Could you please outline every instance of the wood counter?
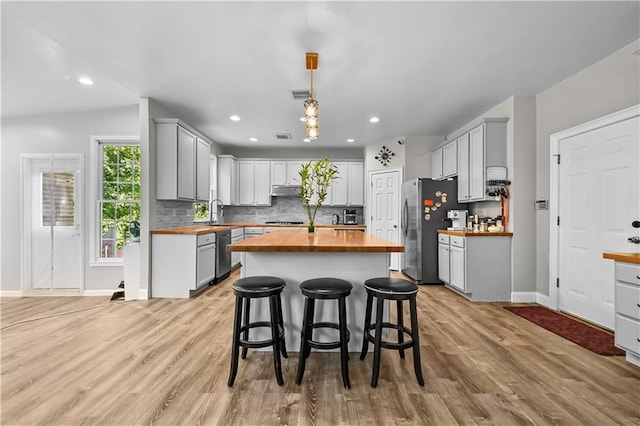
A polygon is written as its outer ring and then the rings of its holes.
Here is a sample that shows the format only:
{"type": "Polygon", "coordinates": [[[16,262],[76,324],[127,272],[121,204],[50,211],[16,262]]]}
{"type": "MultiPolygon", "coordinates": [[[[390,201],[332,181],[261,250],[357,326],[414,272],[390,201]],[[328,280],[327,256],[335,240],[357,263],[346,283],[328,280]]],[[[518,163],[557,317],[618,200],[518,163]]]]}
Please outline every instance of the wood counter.
{"type": "Polygon", "coordinates": [[[448,230],[442,229],[437,231],[438,233],[451,235],[465,237],[482,237],[503,236],[513,236],[513,232],[475,232],[466,230],[462,231],[454,230],[448,230]]]}
{"type": "Polygon", "coordinates": [[[228,251],[251,252],[330,252],[379,253],[404,252],[404,246],[381,239],[364,232],[354,232],[347,230],[317,229],[313,234],[305,230],[282,231],[265,234],[226,246],[228,251]]]}
{"type": "Polygon", "coordinates": [[[633,253],[613,252],[603,252],[603,258],[623,262],[631,263],[636,264],[640,264],[640,253],[638,252],[633,253]]]}

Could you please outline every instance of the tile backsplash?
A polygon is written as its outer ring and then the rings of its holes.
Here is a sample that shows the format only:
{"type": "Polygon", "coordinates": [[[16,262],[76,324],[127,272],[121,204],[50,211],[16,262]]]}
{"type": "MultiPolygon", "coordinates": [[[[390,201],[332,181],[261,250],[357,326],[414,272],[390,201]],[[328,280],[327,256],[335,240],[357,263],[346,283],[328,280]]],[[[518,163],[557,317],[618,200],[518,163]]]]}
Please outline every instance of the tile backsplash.
{"type": "Polygon", "coordinates": [[[161,200],[156,200],[156,206],[155,229],[192,225],[194,220],[194,213],[193,202],[187,201],[161,200]]]}
{"type": "MultiPolygon", "coordinates": [[[[263,223],[267,221],[301,221],[307,224],[308,220],[306,210],[298,197],[272,197],[272,205],[256,207],[250,206],[224,206],[224,221],[227,223],[263,223]]],[[[340,217],[340,223],[343,223],[344,217],[343,213],[344,207],[319,207],[315,221],[318,224],[331,224],[333,214],[338,214],[340,217]]],[[[356,210],[358,223],[363,223],[363,209],[360,207],[345,207],[348,209],[356,210]]]]}
{"type": "MultiPolygon", "coordinates": [[[[272,205],[255,207],[251,206],[224,206],[224,223],[255,223],[259,224],[269,221],[297,221],[308,222],[306,210],[297,197],[272,197],[272,205]]],[[[193,203],[188,201],[156,200],[156,215],[154,228],[164,228],[193,225],[194,221],[194,212],[193,203]]],[[[332,220],[332,214],[339,214],[341,224],[344,220],[343,207],[334,207],[328,206],[319,208],[315,220],[316,224],[330,224],[332,220]]],[[[356,211],[358,223],[364,223],[362,207],[345,207],[356,211]]]]}

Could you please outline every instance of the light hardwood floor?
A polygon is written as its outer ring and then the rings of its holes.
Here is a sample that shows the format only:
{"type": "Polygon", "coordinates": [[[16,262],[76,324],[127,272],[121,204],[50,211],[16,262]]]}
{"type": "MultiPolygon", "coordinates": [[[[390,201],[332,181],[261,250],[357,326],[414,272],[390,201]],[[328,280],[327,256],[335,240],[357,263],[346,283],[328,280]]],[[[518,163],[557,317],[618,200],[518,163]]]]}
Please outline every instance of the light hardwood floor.
{"type": "Polygon", "coordinates": [[[6,425],[88,425],[321,424],[442,424],[591,424],[595,425],[640,424],[640,369],[624,361],[623,357],[598,356],[501,308],[503,304],[469,302],[441,286],[421,286],[418,297],[422,361],[425,387],[418,386],[413,372],[411,352],[401,361],[396,351],[383,351],[378,388],[370,388],[372,355],[361,361],[354,353],[349,363],[352,389],[346,391],[341,383],[338,353],[311,353],[302,386],[295,385],[297,352],[283,361],[284,387],[277,386],[273,373],[271,352],[250,352],[246,360],[241,360],[234,388],[227,388],[233,309],[232,281],[238,278],[238,270],[230,278],[191,300],[108,301],[108,297],[1,298],[1,424],[6,425]]]}

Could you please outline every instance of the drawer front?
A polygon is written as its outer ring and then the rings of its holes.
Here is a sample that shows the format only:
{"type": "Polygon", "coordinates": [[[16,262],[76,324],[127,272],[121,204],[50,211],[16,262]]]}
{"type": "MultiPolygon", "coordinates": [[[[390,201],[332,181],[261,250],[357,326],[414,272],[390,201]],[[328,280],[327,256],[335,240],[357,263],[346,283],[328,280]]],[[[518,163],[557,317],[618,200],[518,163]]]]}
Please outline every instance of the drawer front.
{"type": "Polygon", "coordinates": [[[447,234],[438,234],[438,242],[440,243],[449,244],[450,238],[451,237],[447,234]]]}
{"type": "Polygon", "coordinates": [[[615,301],[616,313],[622,314],[638,320],[640,321],[640,286],[629,285],[624,283],[621,283],[617,281],[615,287],[615,301]]]}
{"type": "Polygon", "coordinates": [[[208,244],[213,243],[216,241],[216,236],[215,232],[214,232],[206,234],[198,235],[197,240],[197,246],[200,246],[208,244]]]}
{"type": "Polygon", "coordinates": [[[465,238],[463,237],[455,236],[451,236],[450,239],[450,244],[453,246],[463,248],[465,247],[465,238]]]}
{"type": "Polygon", "coordinates": [[[629,319],[616,314],[615,337],[615,344],[618,346],[636,353],[636,354],[640,354],[640,321],[629,319]]]}
{"type": "Polygon", "coordinates": [[[640,286],[640,265],[633,264],[620,262],[615,262],[615,277],[617,281],[622,281],[640,286]]]}

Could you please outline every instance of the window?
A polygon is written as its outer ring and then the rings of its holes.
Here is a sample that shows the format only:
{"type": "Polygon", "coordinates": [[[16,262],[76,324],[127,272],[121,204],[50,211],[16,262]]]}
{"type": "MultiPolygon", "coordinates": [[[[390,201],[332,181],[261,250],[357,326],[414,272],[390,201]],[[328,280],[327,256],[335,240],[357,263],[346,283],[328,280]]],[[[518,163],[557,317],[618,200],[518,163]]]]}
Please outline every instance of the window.
{"type": "Polygon", "coordinates": [[[109,141],[102,139],[97,141],[95,156],[95,198],[94,225],[93,258],[99,262],[121,262],[123,247],[131,242],[130,222],[140,220],[140,149],[138,141],[109,141]]]}
{"type": "Polygon", "coordinates": [[[210,206],[210,202],[216,198],[217,188],[217,158],[215,155],[211,155],[210,160],[210,193],[209,191],[210,201],[208,202],[194,202],[194,222],[201,222],[208,221],[210,218],[209,210],[210,206]]]}

